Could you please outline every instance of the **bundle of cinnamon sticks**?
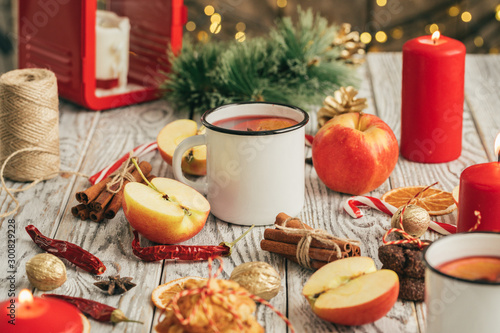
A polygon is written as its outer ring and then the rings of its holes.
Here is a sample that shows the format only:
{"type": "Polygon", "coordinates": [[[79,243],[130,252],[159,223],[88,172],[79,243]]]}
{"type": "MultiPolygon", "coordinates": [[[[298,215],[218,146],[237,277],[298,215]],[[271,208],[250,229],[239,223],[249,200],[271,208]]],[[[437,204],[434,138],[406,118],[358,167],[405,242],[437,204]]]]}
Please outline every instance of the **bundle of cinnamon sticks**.
{"type": "MultiPolygon", "coordinates": [[[[120,187],[120,183],[113,184],[108,190],[107,185],[113,178],[113,174],[83,191],[76,193],[76,198],[79,203],[77,206],[72,207],[71,211],[74,216],[84,220],[90,219],[95,222],[100,222],[104,219],[110,219],[114,218],[119,209],[122,207],[123,193],[124,187],[130,180],[124,179],[121,188],[120,187]],[[120,188],[119,192],[114,193],[118,188],[120,188]]],[[[155,176],[149,175],[152,169],[151,163],[144,161],[139,164],[139,166],[142,172],[150,181],[155,176]]],[[[142,182],[143,180],[138,170],[134,170],[131,174],[135,181],[142,182]]]]}
{"type": "MultiPolygon", "coordinates": [[[[277,228],[271,229],[269,228],[264,230],[264,238],[261,242],[261,248],[263,250],[279,254],[294,262],[299,263],[298,254],[298,245],[302,238],[306,236],[308,232],[300,233],[294,233],[291,229],[299,229],[313,231],[315,230],[298,219],[293,219],[285,213],[281,213],[277,215],[275,224],[277,228]],[[281,227],[285,228],[279,229],[281,227]]],[[[310,243],[308,255],[310,259],[309,264],[311,266],[306,268],[318,269],[330,262],[342,258],[356,256],[360,256],[361,252],[357,241],[347,240],[342,239],[329,235],[319,237],[313,237],[310,243]],[[331,243],[333,242],[337,244],[338,248],[331,243]],[[328,241],[321,241],[324,237],[328,241]]]]}

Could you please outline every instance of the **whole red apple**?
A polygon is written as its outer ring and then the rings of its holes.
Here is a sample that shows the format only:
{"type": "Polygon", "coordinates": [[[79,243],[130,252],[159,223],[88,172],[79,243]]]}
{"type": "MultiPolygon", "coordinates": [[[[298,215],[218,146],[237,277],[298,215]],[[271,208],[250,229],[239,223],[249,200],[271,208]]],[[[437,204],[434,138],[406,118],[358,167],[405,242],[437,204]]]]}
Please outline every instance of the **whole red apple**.
{"type": "Polygon", "coordinates": [[[397,162],[399,154],[397,139],[389,126],[375,115],[353,112],[336,116],[326,123],[318,132],[314,138],[312,150],[313,163],[319,177],[327,187],[335,191],[355,195],[360,195],[371,191],[377,188],[389,177],[397,162]]]}

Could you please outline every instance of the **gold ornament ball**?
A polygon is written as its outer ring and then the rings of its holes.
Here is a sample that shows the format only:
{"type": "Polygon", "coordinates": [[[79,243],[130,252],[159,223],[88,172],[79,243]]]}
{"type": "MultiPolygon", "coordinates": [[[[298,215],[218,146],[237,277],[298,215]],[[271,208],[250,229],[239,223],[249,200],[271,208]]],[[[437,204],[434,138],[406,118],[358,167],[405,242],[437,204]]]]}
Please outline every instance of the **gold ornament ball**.
{"type": "MultiPolygon", "coordinates": [[[[404,230],[411,236],[419,238],[425,233],[428,228],[430,224],[431,219],[429,213],[423,208],[419,206],[410,204],[406,206],[405,213],[404,213],[402,222],[404,230]]],[[[400,218],[402,210],[405,206],[401,206],[396,212],[393,216],[391,220],[391,227],[400,229],[400,218]]]]}
{"type": "Polygon", "coordinates": [[[274,297],[279,293],[281,286],[281,279],[279,273],[270,265],[264,262],[250,262],[241,264],[234,269],[231,274],[230,279],[238,283],[242,287],[246,289],[251,293],[264,299],[269,300],[274,297]]]}
{"type": "Polygon", "coordinates": [[[35,256],[26,263],[26,270],[27,276],[32,285],[38,289],[43,291],[47,291],[55,289],[62,285],[67,280],[65,264],[60,259],[53,255],[48,253],[43,253],[35,256]]]}

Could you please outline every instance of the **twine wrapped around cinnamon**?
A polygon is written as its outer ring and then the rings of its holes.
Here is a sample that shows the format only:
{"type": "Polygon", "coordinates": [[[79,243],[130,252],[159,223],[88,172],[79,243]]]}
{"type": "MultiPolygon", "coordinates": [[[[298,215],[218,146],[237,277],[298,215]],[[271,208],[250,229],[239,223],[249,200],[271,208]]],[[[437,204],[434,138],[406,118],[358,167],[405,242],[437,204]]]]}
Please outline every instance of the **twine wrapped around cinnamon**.
{"type": "MultiPolygon", "coordinates": [[[[79,217],[82,220],[90,219],[95,222],[100,222],[104,219],[110,219],[114,218],[118,210],[122,207],[123,193],[123,189],[128,182],[142,182],[142,178],[139,172],[131,162],[133,157],[128,158],[119,169],[103,180],[85,190],[76,193],[76,199],[80,204],[72,208],[71,212],[75,217],[79,217]]],[[[141,171],[146,177],[150,174],[152,167],[150,163],[144,161],[139,164],[141,171]]]]}
{"type": "Polygon", "coordinates": [[[304,267],[310,269],[317,269],[329,262],[351,256],[360,256],[360,241],[336,237],[321,229],[314,229],[304,223],[299,219],[291,217],[284,213],[280,213],[276,218],[275,229],[266,229],[264,233],[264,238],[261,242],[261,249],[282,255],[304,267]]]}

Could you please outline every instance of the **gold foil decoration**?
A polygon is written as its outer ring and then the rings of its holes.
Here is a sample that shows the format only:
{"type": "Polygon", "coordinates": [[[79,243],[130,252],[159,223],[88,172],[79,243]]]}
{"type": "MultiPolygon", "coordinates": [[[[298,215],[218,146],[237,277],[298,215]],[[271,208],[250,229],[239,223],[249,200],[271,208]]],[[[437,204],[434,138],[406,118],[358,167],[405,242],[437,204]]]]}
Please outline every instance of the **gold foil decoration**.
{"type": "MultiPolygon", "coordinates": [[[[411,205],[407,205],[404,213],[402,222],[403,226],[403,230],[413,237],[419,238],[425,233],[428,228],[430,224],[431,219],[429,213],[423,208],[419,206],[410,204],[411,205]]],[[[401,206],[396,212],[393,216],[391,220],[391,227],[400,229],[400,218],[402,210],[405,206],[401,206]]]]}
{"type": "Polygon", "coordinates": [[[318,127],[322,127],[326,122],[335,116],[341,114],[351,112],[361,112],[368,107],[366,98],[354,98],[359,93],[353,86],[349,86],[347,87],[342,87],[338,90],[334,92],[334,96],[327,96],[323,103],[323,107],[319,110],[317,114],[318,122],[318,127]]]}
{"type": "Polygon", "coordinates": [[[244,263],[236,267],[231,274],[230,280],[237,282],[242,287],[246,289],[251,293],[264,299],[269,300],[274,297],[279,293],[281,286],[281,279],[279,274],[270,264],[263,262],[258,261],[252,262],[244,263]]]}
{"type": "Polygon", "coordinates": [[[60,259],[53,255],[48,253],[41,253],[30,259],[26,264],[26,272],[29,280],[33,286],[42,291],[47,291],[55,289],[62,285],[67,280],[66,272],[66,268],[64,264],[60,259]]]}

